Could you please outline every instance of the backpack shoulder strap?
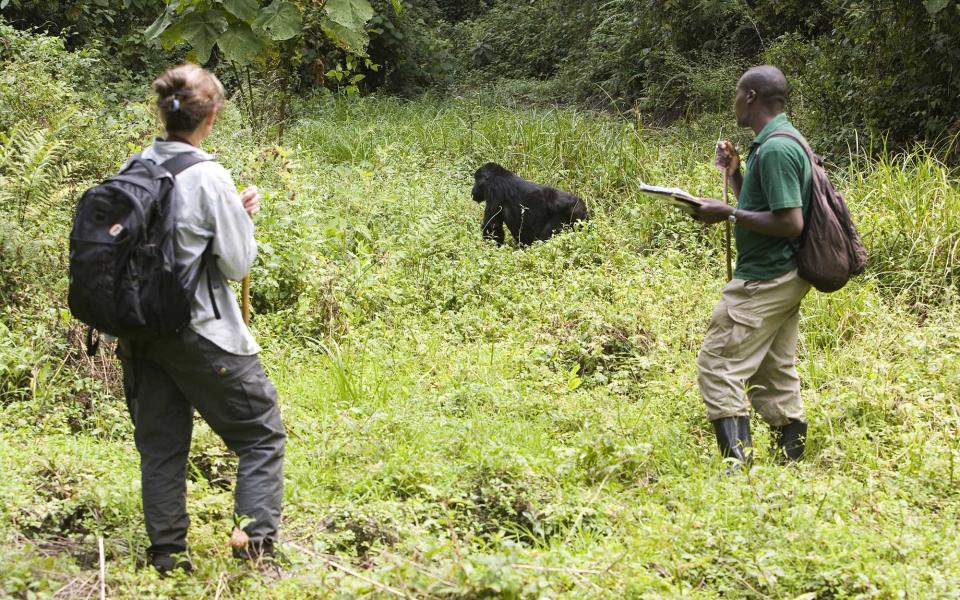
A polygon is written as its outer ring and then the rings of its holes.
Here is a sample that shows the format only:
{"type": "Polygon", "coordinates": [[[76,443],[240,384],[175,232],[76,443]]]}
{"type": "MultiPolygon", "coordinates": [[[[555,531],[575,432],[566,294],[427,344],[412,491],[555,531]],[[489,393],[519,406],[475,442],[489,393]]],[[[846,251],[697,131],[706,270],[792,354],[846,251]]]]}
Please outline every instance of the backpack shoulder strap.
{"type": "Polygon", "coordinates": [[[775,137],[785,137],[791,139],[800,145],[804,150],[810,162],[812,171],[815,171],[816,167],[822,164],[819,158],[809,145],[809,143],[802,137],[790,131],[781,129],[771,132],[761,145],[755,150],[756,156],[754,170],[758,181],[760,181],[761,167],[761,155],[760,151],[769,139],[775,137]]]}
{"type": "Polygon", "coordinates": [[[221,319],[221,315],[215,298],[214,289],[219,288],[221,275],[216,262],[217,256],[213,254],[213,243],[211,239],[201,256],[202,265],[207,269],[207,285],[208,293],[212,308],[216,319],[221,319]],[[218,283],[213,283],[215,278],[218,283]]]}
{"type": "Polygon", "coordinates": [[[791,131],[785,130],[774,130],[767,138],[764,143],[772,137],[785,137],[791,139],[799,144],[804,150],[806,152],[812,163],[816,164],[816,155],[808,143],[803,137],[796,134],[791,131]]]}
{"type": "Polygon", "coordinates": [[[160,166],[175,177],[188,168],[196,164],[210,160],[199,156],[191,152],[183,152],[163,162],[160,166]]]}
{"type": "Polygon", "coordinates": [[[117,174],[118,175],[122,174],[128,170],[135,162],[142,159],[142,153],[138,153],[131,155],[123,164],[117,174]]]}
{"type": "MultiPolygon", "coordinates": [[[[216,256],[212,253],[212,242],[207,245],[201,257],[202,263],[207,272],[207,288],[213,311],[217,320],[221,319],[221,314],[217,305],[214,293],[214,288],[219,287],[219,283],[213,283],[215,278],[219,281],[220,273],[216,263],[216,256]]],[[[183,152],[163,162],[160,166],[171,174],[174,178],[188,168],[196,164],[212,160],[198,156],[191,152],[183,152]]]]}

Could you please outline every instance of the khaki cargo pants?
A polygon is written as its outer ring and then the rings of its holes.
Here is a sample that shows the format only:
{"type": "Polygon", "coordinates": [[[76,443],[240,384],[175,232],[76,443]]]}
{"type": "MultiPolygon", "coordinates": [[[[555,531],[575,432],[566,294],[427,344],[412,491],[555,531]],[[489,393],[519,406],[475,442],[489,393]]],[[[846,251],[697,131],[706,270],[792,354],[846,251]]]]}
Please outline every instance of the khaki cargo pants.
{"type": "Polygon", "coordinates": [[[752,281],[733,279],[726,285],[712,314],[710,324],[697,359],[699,387],[711,421],[726,417],[749,416],[750,404],[770,426],[783,427],[791,420],[805,420],[800,395],[800,383],[795,366],[799,327],[799,304],[811,287],[795,270],[774,279],[752,281]]]}

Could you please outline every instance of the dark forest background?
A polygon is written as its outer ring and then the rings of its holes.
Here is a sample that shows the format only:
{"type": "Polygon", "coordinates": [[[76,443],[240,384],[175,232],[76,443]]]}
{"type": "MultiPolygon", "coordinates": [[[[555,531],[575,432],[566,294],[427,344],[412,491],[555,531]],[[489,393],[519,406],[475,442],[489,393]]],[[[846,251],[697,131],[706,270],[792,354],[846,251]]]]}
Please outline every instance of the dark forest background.
{"type": "MultiPolygon", "coordinates": [[[[960,4],[954,0],[830,0],[815,3],[802,0],[613,0],[595,3],[578,0],[481,0],[475,3],[452,0],[405,0],[398,15],[389,0],[374,0],[375,16],[369,22],[368,62],[359,61],[352,69],[364,75],[356,86],[359,93],[379,92],[409,97],[432,91],[491,90],[519,95],[532,102],[562,102],[638,115],[656,124],[687,116],[729,110],[735,78],[748,65],[767,62],[781,66],[794,85],[792,115],[824,151],[845,153],[847,146],[869,139],[878,147],[903,148],[918,142],[952,153],[960,126],[960,4]]],[[[6,0],[2,18],[19,29],[34,29],[64,37],[69,50],[88,48],[109,57],[112,87],[128,82],[137,90],[179,51],[145,40],[144,31],[164,8],[159,2],[144,0],[52,0],[33,2],[6,0]]],[[[346,80],[335,73],[347,54],[318,32],[322,2],[302,2],[304,35],[281,47],[273,59],[258,66],[300,95],[318,87],[343,88],[346,80]]],[[[218,66],[216,50],[210,64],[218,66]]]]}

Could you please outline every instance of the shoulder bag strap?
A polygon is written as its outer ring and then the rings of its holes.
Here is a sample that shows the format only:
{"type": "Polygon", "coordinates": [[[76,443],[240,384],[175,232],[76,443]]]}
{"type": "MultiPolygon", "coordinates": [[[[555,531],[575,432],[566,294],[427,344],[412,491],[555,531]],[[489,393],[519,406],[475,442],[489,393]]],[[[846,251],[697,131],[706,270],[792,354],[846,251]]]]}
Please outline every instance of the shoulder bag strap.
{"type": "Polygon", "coordinates": [[[812,171],[818,165],[819,161],[817,156],[804,138],[788,130],[776,130],[771,132],[761,145],[756,149],[755,174],[759,184],[761,181],[761,170],[760,166],[761,156],[760,152],[763,146],[770,138],[777,137],[785,137],[791,139],[799,144],[804,150],[810,162],[812,171]]]}
{"type": "MultiPolygon", "coordinates": [[[[211,240],[205,249],[201,257],[202,262],[207,274],[207,289],[216,320],[222,318],[214,294],[215,287],[219,287],[220,272],[216,265],[216,257],[212,251],[213,244],[211,240]],[[216,277],[217,283],[213,283],[216,277]]],[[[171,174],[174,178],[186,169],[199,163],[211,160],[197,155],[192,152],[183,152],[163,162],[160,166],[171,174]]]]}
{"type": "Polygon", "coordinates": [[[196,164],[210,160],[210,159],[199,156],[191,152],[183,152],[163,162],[160,166],[170,173],[171,175],[175,177],[188,168],[196,164]]]}

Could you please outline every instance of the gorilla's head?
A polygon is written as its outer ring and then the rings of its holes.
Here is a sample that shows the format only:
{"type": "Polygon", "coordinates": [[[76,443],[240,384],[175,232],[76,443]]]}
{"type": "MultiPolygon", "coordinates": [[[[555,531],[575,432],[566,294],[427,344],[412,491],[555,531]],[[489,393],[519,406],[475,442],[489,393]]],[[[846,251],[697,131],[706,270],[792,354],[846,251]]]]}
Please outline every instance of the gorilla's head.
{"type": "Polygon", "coordinates": [[[488,162],[478,169],[474,175],[475,182],[472,191],[472,199],[478,203],[486,201],[487,197],[487,183],[490,178],[495,177],[507,177],[514,174],[498,164],[493,162],[488,162]]]}

